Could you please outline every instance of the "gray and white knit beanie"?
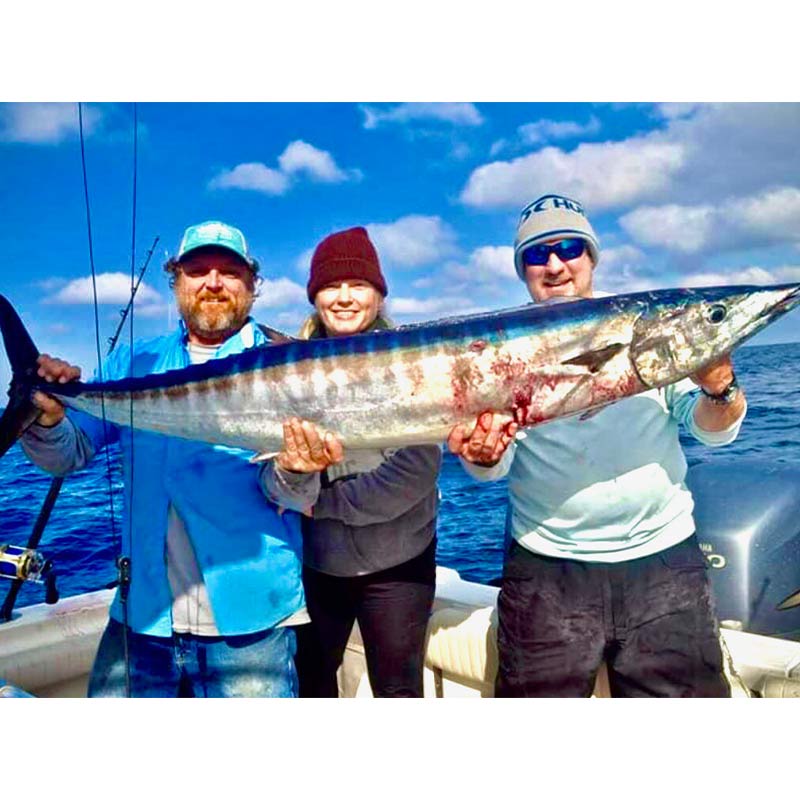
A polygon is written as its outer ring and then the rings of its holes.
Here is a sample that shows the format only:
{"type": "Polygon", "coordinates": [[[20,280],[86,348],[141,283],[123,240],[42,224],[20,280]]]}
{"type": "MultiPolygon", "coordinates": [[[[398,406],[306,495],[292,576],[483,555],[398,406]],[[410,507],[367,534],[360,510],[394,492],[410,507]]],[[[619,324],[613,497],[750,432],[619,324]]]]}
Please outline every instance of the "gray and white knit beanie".
{"type": "Polygon", "coordinates": [[[593,262],[596,266],[599,259],[599,241],[580,203],[567,197],[553,194],[548,194],[540,197],[529,204],[523,209],[517,229],[514,248],[515,269],[520,279],[524,280],[525,268],[521,259],[521,252],[528,247],[555,238],[579,237],[586,241],[593,262]]]}

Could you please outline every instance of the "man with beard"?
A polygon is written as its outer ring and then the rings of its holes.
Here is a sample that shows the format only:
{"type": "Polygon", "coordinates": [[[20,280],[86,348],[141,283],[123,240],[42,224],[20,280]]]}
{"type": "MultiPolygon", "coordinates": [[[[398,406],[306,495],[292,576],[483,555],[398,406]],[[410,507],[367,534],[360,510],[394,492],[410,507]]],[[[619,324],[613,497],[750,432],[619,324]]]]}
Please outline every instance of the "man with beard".
{"type": "MultiPolygon", "coordinates": [[[[121,450],[124,491],[122,554],[129,557],[91,673],[88,696],[170,697],[296,696],[297,680],[294,664],[295,635],[291,626],[306,621],[301,575],[301,541],[298,515],[265,502],[257,482],[257,468],[249,462],[252,452],[117,427],[64,408],[55,398],[40,392],[32,398],[43,413],[20,440],[30,459],[52,474],[63,475],[82,468],[102,448],[117,441],[121,450]]],[[[176,256],[165,264],[182,321],[171,334],[118,348],[103,365],[102,378],[114,379],[158,373],[232,355],[250,347],[268,345],[278,334],[256,324],[249,315],[256,295],[259,265],[249,254],[242,231],[221,222],[209,221],[187,228],[176,256]]],[[[81,377],[79,368],[44,354],[39,359],[39,375],[49,381],[62,383],[81,377]]]]}

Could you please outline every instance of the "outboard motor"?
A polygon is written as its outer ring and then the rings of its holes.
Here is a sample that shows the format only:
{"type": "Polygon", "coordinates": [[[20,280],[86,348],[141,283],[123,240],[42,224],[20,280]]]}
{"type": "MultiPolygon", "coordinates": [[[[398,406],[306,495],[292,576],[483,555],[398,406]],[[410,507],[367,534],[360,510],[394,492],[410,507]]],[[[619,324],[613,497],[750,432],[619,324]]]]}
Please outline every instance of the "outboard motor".
{"type": "Polygon", "coordinates": [[[710,566],[709,573],[714,593],[718,618],[727,625],[749,632],[800,641],[800,466],[752,459],[739,459],[732,463],[712,460],[690,466],[686,481],[695,499],[694,513],[699,541],[710,566]]]}

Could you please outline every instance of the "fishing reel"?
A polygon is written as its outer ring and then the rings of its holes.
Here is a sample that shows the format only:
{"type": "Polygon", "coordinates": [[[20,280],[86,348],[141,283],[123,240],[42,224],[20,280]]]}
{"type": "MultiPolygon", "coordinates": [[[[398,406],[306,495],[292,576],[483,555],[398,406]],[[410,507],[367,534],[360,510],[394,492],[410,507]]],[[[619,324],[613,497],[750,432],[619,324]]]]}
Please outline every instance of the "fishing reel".
{"type": "Polygon", "coordinates": [[[46,593],[45,602],[52,605],[58,601],[59,595],[55,582],[56,576],[52,561],[44,557],[38,550],[7,544],[0,544],[0,577],[20,581],[30,582],[45,585],[46,593]]]}

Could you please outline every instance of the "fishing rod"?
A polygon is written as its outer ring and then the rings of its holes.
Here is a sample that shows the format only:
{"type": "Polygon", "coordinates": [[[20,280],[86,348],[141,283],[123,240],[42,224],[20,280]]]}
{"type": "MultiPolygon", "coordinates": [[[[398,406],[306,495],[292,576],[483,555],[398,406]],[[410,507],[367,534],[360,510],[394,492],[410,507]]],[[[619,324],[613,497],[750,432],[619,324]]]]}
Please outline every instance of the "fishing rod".
{"type": "MultiPolygon", "coordinates": [[[[57,477],[52,480],[27,543],[24,547],[0,543],[0,577],[11,579],[12,584],[0,610],[0,624],[11,620],[15,603],[22,585],[27,582],[46,585],[46,604],[54,604],[60,599],[56,583],[57,573],[51,560],[45,558],[38,550],[39,544],[64,481],[64,477],[57,477]]],[[[160,237],[156,236],[152,245],[140,270],[128,303],[124,309],[120,311],[121,318],[114,335],[110,337],[107,355],[113,351],[126,321],[133,308],[134,299],[160,237]]]]}
{"type": "Polygon", "coordinates": [[[120,313],[121,318],[114,334],[108,340],[109,346],[108,355],[113,351],[124,326],[127,318],[132,309],[135,297],[156,246],[159,240],[159,236],[156,236],[143,264],[138,275],[136,282],[131,291],[131,295],[127,305],[120,313]]]}
{"type": "Polygon", "coordinates": [[[21,587],[25,582],[44,583],[46,588],[46,603],[53,604],[58,601],[59,595],[56,585],[56,574],[51,560],[44,558],[37,548],[63,483],[64,477],[56,477],[52,481],[27,544],[24,548],[12,545],[0,545],[0,575],[13,581],[0,612],[0,623],[11,620],[14,605],[21,587]]]}

